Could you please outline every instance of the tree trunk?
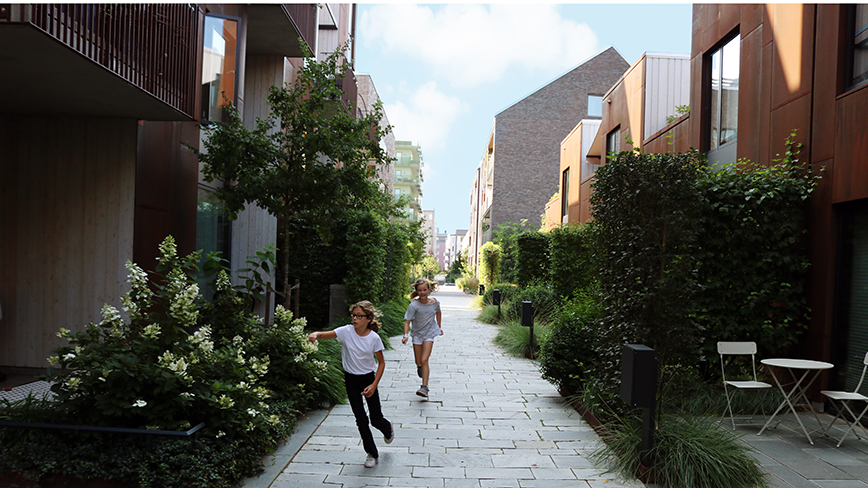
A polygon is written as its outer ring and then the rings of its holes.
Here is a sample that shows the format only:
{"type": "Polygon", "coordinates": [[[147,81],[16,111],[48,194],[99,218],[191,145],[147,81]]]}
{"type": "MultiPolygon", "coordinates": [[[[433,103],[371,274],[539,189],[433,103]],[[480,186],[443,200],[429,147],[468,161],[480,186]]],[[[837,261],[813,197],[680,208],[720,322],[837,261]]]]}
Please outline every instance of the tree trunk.
{"type": "Polygon", "coordinates": [[[284,307],[288,310],[292,310],[291,305],[291,295],[292,297],[289,274],[289,258],[290,254],[289,250],[290,244],[289,226],[286,218],[279,219],[279,227],[282,232],[283,239],[282,245],[278,255],[281,256],[282,274],[282,290],[284,294],[284,307]]]}

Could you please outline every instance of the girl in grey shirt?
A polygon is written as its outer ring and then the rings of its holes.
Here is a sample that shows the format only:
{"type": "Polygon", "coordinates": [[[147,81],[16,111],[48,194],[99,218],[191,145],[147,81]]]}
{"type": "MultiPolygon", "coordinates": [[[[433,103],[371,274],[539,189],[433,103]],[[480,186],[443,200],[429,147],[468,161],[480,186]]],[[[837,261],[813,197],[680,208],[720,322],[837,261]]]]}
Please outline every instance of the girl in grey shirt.
{"type": "Polygon", "coordinates": [[[409,335],[409,326],[412,321],[412,339],[418,376],[422,379],[422,384],[415,394],[427,399],[429,394],[428,383],[430,370],[429,361],[433,346],[434,338],[442,335],[440,302],[429,296],[431,286],[427,279],[421,278],[414,283],[414,290],[411,294],[411,302],[405,314],[403,344],[407,343],[409,335]]]}

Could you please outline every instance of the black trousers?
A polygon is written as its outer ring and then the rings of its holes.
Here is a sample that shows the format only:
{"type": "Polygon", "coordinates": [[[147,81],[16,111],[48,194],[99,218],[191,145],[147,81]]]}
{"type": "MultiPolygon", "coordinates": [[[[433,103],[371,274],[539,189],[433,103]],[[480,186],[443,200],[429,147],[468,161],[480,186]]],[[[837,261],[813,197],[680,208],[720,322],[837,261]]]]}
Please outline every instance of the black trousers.
{"type": "Polygon", "coordinates": [[[370,414],[370,423],[387,437],[392,435],[392,425],[382,414],[378,389],[369,397],[363,397],[361,393],[366,387],[372,384],[375,378],[374,372],[363,375],[356,375],[345,372],[345,384],[348,397],[366,453],[378,459],[378,452],[369,424],[368,417],[365,411],[363,398],[367,400],[368,409],[370,414]]]}

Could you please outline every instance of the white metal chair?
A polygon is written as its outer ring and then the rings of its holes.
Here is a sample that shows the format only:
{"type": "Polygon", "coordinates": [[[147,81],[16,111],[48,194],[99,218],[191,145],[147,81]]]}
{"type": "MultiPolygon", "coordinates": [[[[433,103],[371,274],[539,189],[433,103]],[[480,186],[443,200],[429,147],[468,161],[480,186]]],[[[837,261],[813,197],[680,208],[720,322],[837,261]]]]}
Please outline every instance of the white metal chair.
{"type": "MultiPolygon", "coordinates": [[[[722,377],[727,404],[726,409],[722,418],[722,422],[726,420],[728,413],[734,429],[736,428],[735,417],[732,410],[731,403],[731,398],[729,387],[737,389],[752,390],[771,388],[771,384],[757,380],[755,361],[755,357],[757,350],[756,342],[718,342],[717,347],[720,357],[722,377]],[[752,380],[727,380],[726,375],[726,360],[725,356],[747,356],[749,355],[751,359],[752,380]]],[[[763,417],[765,418],[764,408],[761,403],[763,417]]]]}
{"type": "Polygon", "coordinates": [[[868,367],[868,353],[866,354],[863,361],[863,369],[858,384],[852,392],[842,391],[821,391],[837,409],[837,414],[825,430],[826,434],[838,418],[844,419],[850,426],[839,441],[837,446],[839,448],[845,438],[852,430],[858,439],[861,439],[855,429],[857,425],[867,432],[865,428],[859,422],[868,410],[868,397],[859,393],[861,387],[868,367]],[[865,407],[858,416],[854,414],[849,405],[853,401],[863,401],[867,403],[865,407]],[[843,415],[845,409],[854,420],[852,422],[843,415]]]}

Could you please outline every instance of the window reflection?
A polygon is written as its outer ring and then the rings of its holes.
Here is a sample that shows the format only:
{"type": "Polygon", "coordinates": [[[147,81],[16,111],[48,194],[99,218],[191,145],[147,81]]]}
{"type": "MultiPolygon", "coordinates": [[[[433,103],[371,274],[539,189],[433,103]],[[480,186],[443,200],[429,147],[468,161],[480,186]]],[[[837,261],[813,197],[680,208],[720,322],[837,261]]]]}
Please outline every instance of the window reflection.
{"type": "Polygon", "coordinates": [[[237,28],[237,20],[205,16],[204,41],[202,72],[202,106],[201,119],[203,123],[214,122],[228,122],[228,115],[225,109],[230,103],[235,103],[237,28]]]}
{"type": "Polygon", "coordinates": [[[722,47],[711,55],[710,66],[710,75],[711,83],[709,97],[710,104],[709,149],[713,150],[722,145],[737,139],[739,74],[740,74],[740,36],[736,36],[722,47]]]}
{"type": "Polygon", "coordinates": [[[852,68],[851,87],[856,86],[868,81],[868,5],[861,4],[852,6],[853,18],[852,68]]]}

